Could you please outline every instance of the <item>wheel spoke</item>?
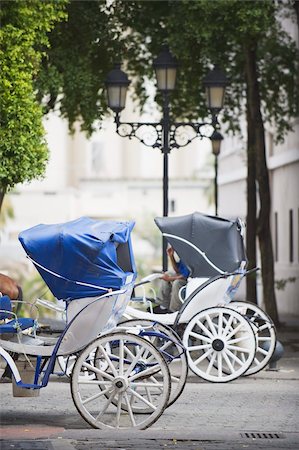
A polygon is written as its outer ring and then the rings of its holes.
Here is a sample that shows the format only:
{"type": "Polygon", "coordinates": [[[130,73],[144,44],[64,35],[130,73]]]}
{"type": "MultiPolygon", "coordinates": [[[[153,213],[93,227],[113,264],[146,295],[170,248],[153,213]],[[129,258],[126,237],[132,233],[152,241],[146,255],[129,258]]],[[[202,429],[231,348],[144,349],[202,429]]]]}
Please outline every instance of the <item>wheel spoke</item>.
{"type": "Polygon", "coordinates": [[[119,428],[120,426],[121,407],[122,405],[123,394],[121,391],[118,395],[117,409],[116,418],[116,428],[119,428]]]}
{"type": "Polygon", "coordinates": [[[232,325],[233,317],[234,316],[230,315],[228,320],[227,320],[224,328],[222,334],[222,336],[226,336],[229,331],[230,330],[232,325]]]}
{"type": "Polygon", "coordinates": [[[108,399],[101,412],[96,416],[95,420],[97,420],[104,415],[104,414],[107,410],[112,401],[113,397],[114,399],[115,393],[115,391],[114,388],[110,395],[108,399]]]}
{"type": "Polygon", "coordinates": [[[229,344],[233,344],[238,343],[242,341],[250,339],[250,335],[249,334],[245,334],[247,335],[244,335],[234,339],[230,339],[229,342],[229,344]]]}
{"type": "Polygon", "coordinates": [[[213,352],[212,356],[209,362],[208,369],[207,367],[206,374],[208,374],[209,375],[212,368],[214,364],[216,357],[216,352],[213,352]]]}
{"type": "Polygon", "coordinates": [[[259,332],[264,331],[266,329],[270,329],[270,324],[268,323],[266,323],[258,327],[259,332]]]}
{"type": "Polygon", "coordinates": [[[197,339],[208,342],[210,343],[212,339],[211,338],[204,335],[199,334],[193,331],[190,331],[189,336],[191,336],[197,339]]]}
{"type": "Polygon", "coordinates": [[[250,353],[250,349],[249,349],[245,347],[241,347],[233,345],[228,344],[226,347],[226,348],[230,350],[234,350],[240,352],[249,354],[250,353]]]}
{"type": "Polygon", "coordinates": [[[141,358],[141,356],[144,350],[141,346],[132,360],[131,363],[128,368],[125,374],[127,376],[132,372],[138,362],[141,358]]]}
{"type": "Polygon", "coordinates": [[[223,311],[221,310],[218,316],[218,335],[221,336],[221,334],[223,327],[223,311]]]}
{"type": "Polygon", "coordinates": [[[223,353],[223,357],[232,375],[235,371],[235,370],[228,356],[224,351],[223,353]]]}
{"type": "Polygon", "coordinates": [[[209,325],[211,332],[213,336],[213,337],[218,335],[217,331],[211,319],[209,314],[208,313],[205,317],[205,318],[207,321],[209,325]]]}
{"type": "Polygon", "coordinates": [[[269,337],[264,336],[266,337],[260,336],[258,336],[257,339],[259,342],[261,341],[265,342],[270,341],[271,343],[272,339],[273,338],[269,337]]]}
{"type": "Polygon", "coordinates": [[[202,345],[197,345],[189,347],[188,346],[188,351],[193,351],[206,349],[211,348],[211,344],[204,344],[202,345]]]}
{"type": "Polygon", "coordinates": [[[239,323],[239,325],[237,327],[230,331],[230,332],[227,336],[226,334],[226,339],[229,340],[230,340],[232,336],[233,336],[238,332],[241,330],[244,325],[245,324],[239,323]]]}
{"type": "Polygon", "coordinates": [[[267,354],[268,356],[268,351],[262,348],[263,347],[258,347],[257,350],[258,352],[266,356],[267,354]]]}
{"type": "Polygon", "coordinates": [[[82,402],[83,406],[84,405],[91,402],[92,401],[102,396],[107,394],[110,391],[111,387],[110,385],[110,387],[102,391],[98,391],[98,393],[94,395],[89,397],[83,401],[82,402]]]}
{"type": "Polygon", "coordinates": [[[135,396],[141,401],[151,408],[153,411],[156,410],[156,406],[155,405],[151,403],[140,395],[140,394],[133,390],[129,387],[128,390],[131,394],[135,396]]]}
{"type": "Polygon", "coordinates": [[[196,325],[200,327],[212,340],[214,337],[210,330],[209,331],[207,327],[206,329],[206,327],[201,321],[197,320],[196,323],[196,325]]]}
{"type": "Polygon", "coordinates": [[[131,382],[135,380],[142,376],[142,377],[146,376],[148,377],[158,371],[159,373],[160,369],[157,363],[155,365],[144,370],[140,372],[134,374],[128,377],[128,380],[131,382]]]}
{"type": "Polygon", "coordinates": [[[124,343],[123,339],[120,339],[119,342],[119,375],[122,376],[123,376],[124,372],[124,343]]]}
{"type": "Polygon", "coordinates": [[[81,378],[77,382],[81,385],[90,385],[107,386],[107,385],[111,386],[111,381],[99,380],[94,380],[84,379],[83,377],[79,377],[81,378]]]}
{"type": "MultiPolygon", "coordinates": [[[[116,376],[118,375],[116,370],[108,354],[105,349],[104,349],[102,345],[99,345],[99,348],[103,356],[111,370],[114,376],[116,376]]],[[[114,356],[113,354],[112,356],[114,356]]]]}
{"type": "Polygon", "coordinates": [[[233,360],[241,366],[243,365],[242,360],[239,358],[232,352],[228,349],[226,349],[226,354],[231,357],[232,361],[233,360]]]}
{"type": "Polygon", "coordinates": [[[202,355],[195,361],[194,362],[194,363],[196,366],[205,359],[209,357],[213,352],[213,350],[211,347],[209,350],[202,355]]]}
{"type": "Polygon", "coordinates": [[[133,427],[137,425],[136,424],[133,413],[131,405],[128,398],[127,392],[124,393],[125,400],[127,404],[128,411],[131,422],[133,426],[133,427]]]}
{"type": "Polygon", "coordinates": [[[107,379],[112,381],[115,378],[106,372],[100,369],[96,367],[89,364],[90,363],[83,362],[82,365],[82,367],[84,367],[93,372],[102,376],[107,379]]]}
{"type": "Polygon", "coordinates": [[[218,377],[221,377],[222,375],[222,352],[218,352],[217,357],[217,363],[218,377]]]}

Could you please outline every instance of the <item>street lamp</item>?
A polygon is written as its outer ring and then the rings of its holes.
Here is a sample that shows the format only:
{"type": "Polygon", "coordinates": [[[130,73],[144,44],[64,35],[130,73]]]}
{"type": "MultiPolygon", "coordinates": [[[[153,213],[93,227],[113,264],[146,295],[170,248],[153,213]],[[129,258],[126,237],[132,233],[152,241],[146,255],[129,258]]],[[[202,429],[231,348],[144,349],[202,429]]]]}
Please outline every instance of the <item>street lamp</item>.
{"type": "MultiPolygon", "coordinates": [[[[207,76],[204,81],[204,85],[206,90],[207,104],[212,116],[212,122],[175,122],[170,120],[169,109],[169,95],[175,88],[176,78],[178,63],[176,59],[170,52],[168,48],[164,47],[162,51],[154,61],[153,66],[156,74],[157,84],[157,88],[161,93],[163,98],[162,117],[161,121],[157,122],[120,122],[120,112],[124,109],[127,90],[130,83],[127,76],[120,68],[119,63],[108,75],[106,81],[106,85],[108,97],[108,105],[115,113],[115,117],[116,131],[121,137],[136,138],[145,145],[154,148],[159,148],[163,155],[163,216],[168,216],[168,155],[172,149],[184,147],[198,137],[202,138],[211,136],[211,125],[215,131],[218,124],[217,116],[223,105],[225,89],[227,83],[227,79],[224,73],[216,66],[207,76]],[[142,134],[144,127],[150,130],[151,133],[142,134]]],[[[167,255],[166,251],[167,243],[163,238],[163,271],[167,271],[167,255]]]]}
{"type": "Polygon", "coordinates": [[[212,145],[212,151],[215,157],[214,162],[215,175],[214,176],[214,189],[215,209],[215,214],[217,217],[218,213],[218,157],[220,153],[221,142],[223,138],[222,134],[215,129],[214,130],[210,138],[212,145]]]}

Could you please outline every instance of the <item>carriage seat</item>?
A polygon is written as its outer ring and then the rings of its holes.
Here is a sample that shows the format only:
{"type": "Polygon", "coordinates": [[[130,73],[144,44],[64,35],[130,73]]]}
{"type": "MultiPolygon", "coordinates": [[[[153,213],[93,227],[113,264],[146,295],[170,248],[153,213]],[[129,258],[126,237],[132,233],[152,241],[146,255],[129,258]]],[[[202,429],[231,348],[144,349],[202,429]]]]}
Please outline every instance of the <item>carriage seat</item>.
{"type": "Polygon", "coordinates": [[[0,334],[12,334],[16,333],[21,330],[25,330],[33,327],[36,323],[34,319],[30,318],[18,318],[12,311],[12,305],[10,297],[8,295],[4,295],[0,297],[0,334]]]}

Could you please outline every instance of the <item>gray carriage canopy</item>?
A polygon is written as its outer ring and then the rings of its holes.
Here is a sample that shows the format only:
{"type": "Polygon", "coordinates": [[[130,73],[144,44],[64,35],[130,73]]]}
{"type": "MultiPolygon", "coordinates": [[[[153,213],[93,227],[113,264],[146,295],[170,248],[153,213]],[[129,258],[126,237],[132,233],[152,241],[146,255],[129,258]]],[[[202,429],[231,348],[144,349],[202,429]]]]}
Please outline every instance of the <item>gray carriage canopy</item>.
{"type": "Polygon", "coordinates": [[[247,262],[243,239],[241,232],[241,224],[240,219],[232,220],[203,214],[198,212],[187,215],[176,217],[161,217],[155,218],[155,223],[161,231],[163,235],[175,250],[179,257],[189,268],[191,277],[211,277],[228,272],[232,272],[238,269],[242,261],[247,262]]]}

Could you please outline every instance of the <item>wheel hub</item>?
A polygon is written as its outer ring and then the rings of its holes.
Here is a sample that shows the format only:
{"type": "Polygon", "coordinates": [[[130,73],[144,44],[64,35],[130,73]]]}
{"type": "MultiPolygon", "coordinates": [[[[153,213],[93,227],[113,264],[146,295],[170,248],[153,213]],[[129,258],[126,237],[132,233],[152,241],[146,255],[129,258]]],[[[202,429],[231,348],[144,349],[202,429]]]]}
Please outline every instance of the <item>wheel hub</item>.
{"type": "Polygon", "coordinates": [[[224,348],[224,342],[220,339],[215,339],[212,343],[212,348],[216,351],[222,351],[224,348]]]}
{"type": "Polygon", "coordinates": [[[117,377],[113,382],[113,383],[115,387],[118,391],[122,392],[126,390],[128,386],[128,382],[126,378],[122,377],[117,377]]]}

